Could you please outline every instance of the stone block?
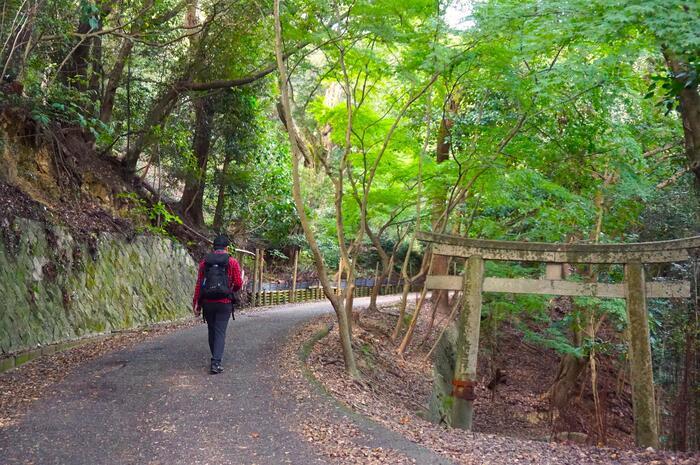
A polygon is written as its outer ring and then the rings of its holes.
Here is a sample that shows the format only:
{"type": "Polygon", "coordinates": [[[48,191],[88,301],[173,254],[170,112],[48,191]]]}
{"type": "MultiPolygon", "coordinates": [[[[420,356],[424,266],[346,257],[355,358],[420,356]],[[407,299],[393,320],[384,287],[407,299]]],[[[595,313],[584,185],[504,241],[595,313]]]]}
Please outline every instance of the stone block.
{"type": "Polygon", "coordinates": [[[51,344],[45,346],[41,348],[41,354],[44,355],[50,355],[55,353],[59,350],[57,344],[51,344]]]}
{"type": "Polygon", "coordinates": [[[17,367],[34,359],[41,355],[41,349],[35,349],[20,353],[15,356],[15,366],[17,367]]]}
{"type": "Polygon", "coordinates": [[[0,358],[0,373],[5,372],[14,368],[15,368],[15,357],[13,356],[8,356],[10,357],[0,358]]]}

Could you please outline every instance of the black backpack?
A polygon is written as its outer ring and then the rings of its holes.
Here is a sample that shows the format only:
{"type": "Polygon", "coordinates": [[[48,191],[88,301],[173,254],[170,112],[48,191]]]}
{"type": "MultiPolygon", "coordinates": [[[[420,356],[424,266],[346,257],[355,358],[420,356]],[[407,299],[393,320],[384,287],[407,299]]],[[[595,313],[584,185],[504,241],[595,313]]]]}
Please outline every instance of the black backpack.
{"type": "Polygon", "coordinates": [[[202,285],[202,295],[204,299],[212,300],[229,299],[232,297],[232,292],[229,286],[228,268],[229,264],[229,255],[221,253],[211,253],[206,256],[205,260],[204,281],[202,285]]]}

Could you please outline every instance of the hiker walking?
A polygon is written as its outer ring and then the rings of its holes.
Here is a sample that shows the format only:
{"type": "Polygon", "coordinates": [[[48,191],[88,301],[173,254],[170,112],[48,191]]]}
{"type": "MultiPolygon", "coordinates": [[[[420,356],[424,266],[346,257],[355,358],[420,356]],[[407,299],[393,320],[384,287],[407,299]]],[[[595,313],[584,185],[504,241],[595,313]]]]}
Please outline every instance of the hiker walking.
{"type": "Polygon", "coordinates": [[[229,239],[222,235],[215,238],[213,244],[214,250],[205,257],[199,264],[199,270],[193,298],[193,312],[196,316],[200,316],[203,310],[208,329],[208,341],[211,354],[211,362],[210,373],[215,374],[220,373],[224,370],[221,364],[224,349],[226,332],[229,318],[233,311],[233,293],[242,288],[242,279],[240,267],[237,261],[228,254],[229,239]]]}

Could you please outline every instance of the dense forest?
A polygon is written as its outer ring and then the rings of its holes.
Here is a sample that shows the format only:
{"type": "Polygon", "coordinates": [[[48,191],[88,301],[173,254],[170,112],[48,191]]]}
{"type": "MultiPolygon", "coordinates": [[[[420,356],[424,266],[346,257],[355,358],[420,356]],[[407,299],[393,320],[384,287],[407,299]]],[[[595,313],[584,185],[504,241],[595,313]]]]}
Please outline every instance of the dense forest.
{"type": "MultiPolygon", "coordinates": [[[[430,0],[261,0],[5,0],[0,13],[0,107],[6,129],[52,147],[53,161],[62,184],[80,186],[87,166],[111,167],[121,186],[120,203],[149,231],[194,244],[216,232],[227,232],[240,249],[264,248],[274,267],[292,266],[296,254],[301,271],[319,280],[336,313],[345,370],[350,378],[362,379],[353,350],[353,286],[357,277],[378,275],[404,284],[403,303],[391,337],[399,357],[412,348],[414,324],[422,308],[405,305],[410,287],[420,289],[427,274],[460,274],[464,263],[436,255],[415,237],[422,230],[471,238],[566,243],[628,243],[675,239],[700,234],[700,5],[686,0],[492,0],[472,1],[430,0]],[[340,278],[348,284],[340,295],[332,287],[340,278]]],[[[564,411],[583,386],[595,385],[596,362],[624,370],[627,360],[625,301],[621,299],[563,298],[485,294],[482,319],[494,341],[502,324],[517,329],[526,342],[555,351],[559,359],[549,391],[555,408],[564,411]]],[[[700,443],[700,316],[695,298],[648,301],[663,448],[697,451],[700,443]]],[[[565,273],[583,282],[619,282],[622,266],[572,266],[565,273]]],[[[543,267],[499,261],[487,264],[487,274],[498,277],[538,277],[543,267]]],[[[432,320],[453,314],[459,298],[446,292],[422,293],[432,320]]],[[[698,278],[698,263],[649,266],[648,279],[698,278]]],[[[599,444],[605,442],[603,429],[597,431],[599,444]]],[[[7,172],[0,179],[13,183],[7,172]]]]}

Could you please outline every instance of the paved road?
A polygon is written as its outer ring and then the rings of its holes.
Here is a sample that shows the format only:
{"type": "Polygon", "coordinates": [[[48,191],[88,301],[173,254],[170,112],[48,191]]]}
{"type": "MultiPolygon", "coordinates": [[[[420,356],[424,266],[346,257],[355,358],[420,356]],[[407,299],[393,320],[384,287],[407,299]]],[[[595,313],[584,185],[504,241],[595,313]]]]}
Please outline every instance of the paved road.
{"type": "MultiPolygon", "coordinates": [[[[208,352],[205,326],[190,328],[150,341],[130,350],[109,354],[79,368],[59,384],[55,394],[36,402],[17,425],[0,431],[0,464],[90,464],[237,464],[324,463],[324,459],[291,428],[307,407],[328,409],[328,418],[348,416],[333,400],[313,388],[311,398],[301,400],[273,394],[285,391],[276,372],[275,355],[291,330],[300,323],[331,310],[328,303],[286,305],[262,312],[239,316],[229,329],[223,375],[208,375],[208,352]]],[[[431,452],[366,419],[351,414],[351,419],[368,438],[367,446],[395,449],[421,463],[446,463],[431,452]]],[[[367,299],[358,299],[357,305],[366,305],[367,299]]],[[[396,297],[380,298],[386,302],[396,297]]]]}

